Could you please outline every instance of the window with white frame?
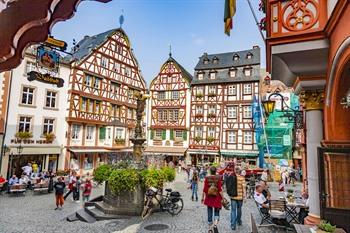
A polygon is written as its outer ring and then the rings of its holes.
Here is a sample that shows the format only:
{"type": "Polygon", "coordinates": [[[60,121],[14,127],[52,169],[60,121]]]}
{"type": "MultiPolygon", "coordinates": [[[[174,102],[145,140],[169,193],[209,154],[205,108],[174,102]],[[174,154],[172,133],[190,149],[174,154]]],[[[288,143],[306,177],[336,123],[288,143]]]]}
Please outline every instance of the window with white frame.
{"type": "Polygon", "coordinates": [[[119,139],[124,139],[124,129],[122,128],[116,128],[116,138],[119,139]]]}
{"type": "Polygon", "coordinates": [[[131,77],[131,68],[129,67],[125,67],[125,76],[130,77],[131,77]]]}
{"type": "Polygon", "coordinates": [[[94,139],[94,137],[95,127],[93,126],[86,126],[86,140],[90,140],[90,141],[94,139]]]}
{"type": "Polygon", "coordinates": [[[111,88],[110,86],[112,94],[117,95],[119,93],[120,85],[120,84],[113,82],[111,82],[111,88]]]}
{"type": "Polygon", "coordinates": [[[198,75],[198,80],[203,80],[204,76],[204,73],[198,73],[197,77],[198,75]]]}
{"type": "Polygon", "coordinates": [[[163,110],[158,110],[158,121],[163,121],[163,110]]]}
{"type": "Polygon", "coordinates": [[[239,59],[239,55],[237,54],[236,53],[233,57],[234,62],[235,61],[238,61],[239,59]]]}
{"type": "Polygon", "coordinates": [[[236,77],[237,71],[237,69],[230,69],[229,73],[231,78],[232,78],[236,77]]]}
{"type": "Polygon", "coordinates": [[[174,110],[174,121],[178,121],[179,117],[179,110],[174,110]]]}
{"type": "Polygon", "coordinates": [[[44,120],[43,129],[43,135],[53,133],[54,129],[54,119],[49,118],[45,118],[44,120]]]}
{"type": "Polygon", "coordinates": [[[243,118],[252,118],[252,107],[250,106],[244,106],[243,109],[243,118]]]}
{"type": "Polygon", "coordinates": [[[18,132],[30,132],[31,128],[31,123],[32,117],[29,117],[21,116],[19,120],[19,123],[18,132]]]}
{"type": "Polygon", "coordinates": [[[244,135],[243,142],[245,144],[252,144],[253,140],[252,142],[252,132],[250,131],[246,131],[242,134],[244,135]]]}
{"type": "Polygon", "coordinates": [[[213,60],[213,64],[217,64],[219,60],[217,57],[214,57],[213,60]]]}
{"type": "Polygon", "coordinates": [[[235,106],[229,106],[227,107],[228,113],[228,118],[237,118],[237,107],[235,106]]]}
{"type": "Polygon", "coordinates": [[[173,91],[172,92],[172,99],[179,99],[179,91],[177,90],[173,91]]]}
{"type": "Polygon", "coordinates": [[[228,143],[236,143],[236,131],[228,131],[228,143]]]}
{"type": "Polygon", "coordinates": [[[108,63],[108,59],[104,57],[102,57],[101,60],[101,66],[105,68],[107,68],[108,64],[106,63],[108,63]]]}
{"type": "Polygon", "coordinates": [[[237,93],[236,85],[229,85],[228,88],[228,95],[236,95],[237,93]]]}
{"type": "Polygon", "coordinates": [[[155,137],[159,139],[162,138],[162,130],[156,130],[155,133],[155,137]]]}
{"type": "Polygon", "coordinates": [[[92,86],[93,77],[89,75],[86,74],[84,80],[84,84],[87,86],[92,86]]]}
{"type": "Polygon", "coordinates": [[[212,137],[215,138],[215,127],[208,127],[208,137],[212,137]]]}
{"type": "Polygon", "coordinates": [[[83,97],[81,99],[81,109],[80,110],[85,112],[86,110],[87,112],[87,99],[83,97]]]}
{"type": "Polygon", "coordinates": [[[250,84],[244,84],[243,87],[243,94],[252,94],[252,85],[250,84]]]}
{"type": "Polygon", "coordinates": [[[211,114],[216,114],[216,105],[209,105],[208,110],[210,115],[211,114]]]}
{"type": "Polygon", "coordinates": [[[199,94],[203,95],[204,93],[204,87],[200,86],[202,87],[198,87],[197,86],[196,91],[197,96],[199,94]]]}
{"type": "Polygon", "coordinates": [[[208,89],[208,93],[211,94],[216,94],[216,86],[209,86],[208,89]]]}
{"type": "Polygon", "coordinates": [[[102,88],[101,87],[102,80],[100,78],[94,77],[94,88],[98,89],[102,88]]]}
{"type": "Polygon", "coordinates": [[[27,61],[26,64],[25,70],[25,74],[27,74],[32,71],[36,71],[36,64],[33,62],[27,61]]]}
{"type": "Polygon", "coordinates": [[[175,138],[182,139],[183,137],[183,131],[181,130],[175,130],[175,138]]]}
{"type": "Polygon", "coordinates": [[[203,137],[203,127],[201,126],[196,126],[195,129],[195,137],[203,137]]]}
{"type": "Polygon", "coordinates": [[[119,65],[121,64],[116,62],[115,61],[114,66],[113,68],[115,72],[120,72],[121,65],[119,65]]]}
{"type": "Polygon", "coordinates": [[[247,76],[251,76],[252,74],[252,68],[244,68],[244,75],[247,76]]]}
{"type": "Polygon", "coordinates": [[[56,102],[57,92],[51,91],[46,91],[46,101],[45,106],[51,108],[55,108],[56,106],[56,102]]]}
{"type": "Polygon", "coordinates": [[[80,131],[81,127],[80,125],[73,124],[72,127],[72,131],[71,138],[74,139],[79,139],[80,135],[80,131]]]}
{"type": "Polygon", "coordinates": [[[197,105],[196,108],[196,114],[203,114],[204,110],[202,105],[197,105]]]}
{"type": "Polygon", "coordinates": [[[174,111],[172,110],[168,110],[168,116],[170,121],[174,121],[174,111]]]}
{"type": "Polygon", "coordinates": [[[112,137],[112,133],[111,128],[107,128],[106,130],[106,134],[108,136],[106,136],[108,140],[109,138],[109,141],[112,137]]]}
{"type": "Polygon", "coordinates": [[[101,109],[101,102],[99,101],[95,101],[94,106],[94,112],[95,114],[99,114],[101,109]]]}
{"type": "Polygon", "coordinates": [[[158,100],[165,100],[166,96],[166,92],[164,91],[159,91],[158,94],[158,100]]]}
{"type": "Polygon", "coordinates": [[[21,102],[22,104],[33,105],[34,99],[34,88],[30,87],[23,86],[22,91],[22,95],[21,102]]]}
{"type": "Polygon", "coordinates": [[[216,72],[210,72],[210,79],[215,79],[216,77],[216,72]]]}
{"type": "Polygon", "coordinates": [[[252,59],[253,55],[250,53],[247,54],[247,59],[252,59]]]}
{"type": "Polygon", "coordinates": [[[94,105],[94,101],[90,99],[87,100],[87,104],[88,108],[87,106],[87,112],[88,112],[92,113],[93,111],[94,105]]]}

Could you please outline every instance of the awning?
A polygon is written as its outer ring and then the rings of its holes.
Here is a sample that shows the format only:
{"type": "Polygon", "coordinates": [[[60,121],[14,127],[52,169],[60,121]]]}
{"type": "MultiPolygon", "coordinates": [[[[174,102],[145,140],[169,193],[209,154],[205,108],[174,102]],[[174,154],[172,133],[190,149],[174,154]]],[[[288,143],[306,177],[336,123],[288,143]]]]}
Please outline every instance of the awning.
{"type": "MultiPolygon", "coordinates": [[[[23,146],[23,150],[21,153],[21,155],[34,155],[51,154],[61,154],[61,147],[26,147],[25,145],[21,145],[23,146]]],[[[18,148],[14,147],[10,148],[10,153],[17,154],[18,154],[17,149],[18,148]]]]}
{"type": "Polygon", "coordinates": [[[197,150],[188,150],[188,152],[187,150],[188,154],[193,154],[208,155],[219,155],[219,151],[216,152],[214,151],[197,150]]]}
{"type": "Polygon", "coordinates": [[[245,152],[239,151],[241,152],[233,151],[221,151],[221,155],[225,157],[258,157],[258,152],[245,152]]]}
{"type": "Polygon", "coordinates": [[[184,156],[185,152],[186,152],[187,148],[181,147],[160,147],[150,146],[145,149],[145,153],[150,154],[161,154],[168,155],[184,156]]]}

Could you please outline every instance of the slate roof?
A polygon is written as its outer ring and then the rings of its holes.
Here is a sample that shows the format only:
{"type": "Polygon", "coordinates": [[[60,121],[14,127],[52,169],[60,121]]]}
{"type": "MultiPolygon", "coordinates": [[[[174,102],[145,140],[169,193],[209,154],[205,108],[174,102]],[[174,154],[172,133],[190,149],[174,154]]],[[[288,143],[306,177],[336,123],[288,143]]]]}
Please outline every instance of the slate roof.
{"type": "Polygon", "coordinates": [[[119,28],[115,28],[99,34],[92,36],[86,36],[81,40],[78,42],[76,46],[77,49],[74,53],[73,48],[71,52],[74,55],[67,55],[64,59],[69,61],[76,60],[78,61],[81,60],[91,53],[91,50],[98,47],[103,43],[106,41],[107,37],[113,34],[116,30],[120,30],[125,34],[123,30],[119,28]]]}
{"type": "Polygon", "coordinates": [[[195,70],[210,69],[230,68],[231,67],[245,66],[257,64],[260,64],[260,48],[255,48],[255,49],[233,52],[214,54],[206,54],[206,53],[201,56],[200,59],[195,68],[195,70]],[[246,57],[249,52],[253,55],[252,59],[246,59],[246,57]],[[218,59],[217,64],[213,63],[213,58],[215,57],[219,58],[218,59]],[[236,53],[239,57],[239,59],[235,61],[233,58],[236,53]],[[209,59],[209,60],[208,64],[204,64],[204,59],[209,59]]]}

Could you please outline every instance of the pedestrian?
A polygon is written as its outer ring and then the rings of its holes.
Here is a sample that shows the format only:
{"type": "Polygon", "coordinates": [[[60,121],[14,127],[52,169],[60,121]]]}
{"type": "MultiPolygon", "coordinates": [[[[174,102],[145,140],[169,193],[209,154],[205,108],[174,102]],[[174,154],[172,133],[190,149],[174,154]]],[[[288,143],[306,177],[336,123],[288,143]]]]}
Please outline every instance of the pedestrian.
{"type": "Polygon", "coordinates": [[[90,178],[87,178],[86,181],[85,185],[84,183],[83,194],[83,200],[84,202],[89,201],[92,190],[92,184],[90,178]]]}
{"type": "Polygon", "coordinates": [[[218,175],[216,175],[216,168],[211,166],[210,171],[210,176],[207,176],[204,181],[204,185],[203,189],[202,198],[201,202],[205,205],[207,206],[208,220],[209,229],[209,233],[218,233],[218,229],[217,226],[219,222],[220,215],[220,211],[222,207],[222,203],[221,202],[223,198],[222,187],[222,177],[218,175]],[[214,214],[214,218],[213,220],[213,216],[214,214]]]}
{"type": "MultiPolygon", "coordinates": [[[[64,195],[64,199],[65,201],[67,197],[72,193],[73,193],[75,184],[76,182],[76,173],[73,171],[70,176],[69,179],[68,187],[69,191],[64,195]]],[[[74,197],[73,198],[74,200],[74,197]]]]}
{"type": "Polygon", "coordinates": [[[77,176],[76,179],[76,181],[74,185],[73,186],[73,200],[77,202],[77,203],[80,202],[80,193],[81,183],[80,176],[77,176]]]}
{"type": "Polygon", "coordinates": [[[54,182],[53,184],[53,179],[55,175],[52,171],[53,170],[49,170],[48,174],[49,182],[48,191],[50,194],[53,190],[53,186],[54,182]]]}
{"type": "Polygon", "coordinates": [[[281,176],[284,188],[287,184],[288,182],[288,171],[285,169],[283,169],[281,176]]]}
{"type": "Polygon", "coordinates": [[[266,169],[265,168],[261,175],[260,179],[266,183],[267,183],[268,179],[268,173],[266,169]]]}
{"type": "Polygon", "coordinates": [[[192,195],[191,199],[193,202],[195,197],[196,201],[198,201],[198,188],[199,176],[197,171],[195,170],[193,173],[192,179],[191,182],[192,195]]]}
{"type": "Polygon", "coordinates": [[[64,200],[63,193],[64,195],[65,183],[63,181],[62,177],[59,177],[57,182],[54,185],[56,201],[56,206],[55,210],[59,209],[60,207],[61,209],[63,208],[64,200]]]}
{"type": "Polygon", "coordinates": [[[246,196],[246,187],[245,180],[244,176],[241,175],[241,171],[240,167],[235,167],[235,174],[232,174],[227,178],[226,186],[227,188],[227,192],[229,195],[231,199],[231,229],[236,231],[236,227],[237,223],[240,227],[242,224],[242,219],[241,221],[242,211],[242,206],[246,196]],[[235,178],[234,180],[234,175],[235,175],[236,180],[235,178]]]}

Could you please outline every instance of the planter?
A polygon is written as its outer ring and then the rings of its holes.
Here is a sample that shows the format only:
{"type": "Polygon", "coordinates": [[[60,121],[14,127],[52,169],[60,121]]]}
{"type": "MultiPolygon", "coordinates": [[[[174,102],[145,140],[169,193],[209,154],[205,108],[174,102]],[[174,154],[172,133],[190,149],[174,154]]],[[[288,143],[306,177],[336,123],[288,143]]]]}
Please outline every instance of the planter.
{"type": "Polygon", "coordinates": [[[215,97],[216,95],[216,93],[210,93],[209,92],[208,97],[215,97]]]}
{"type": "Polygon", "coordinates": [[[202,118],[203,116],[203,114],[196,114],[195,117],[198,118],[202,118]]]}

